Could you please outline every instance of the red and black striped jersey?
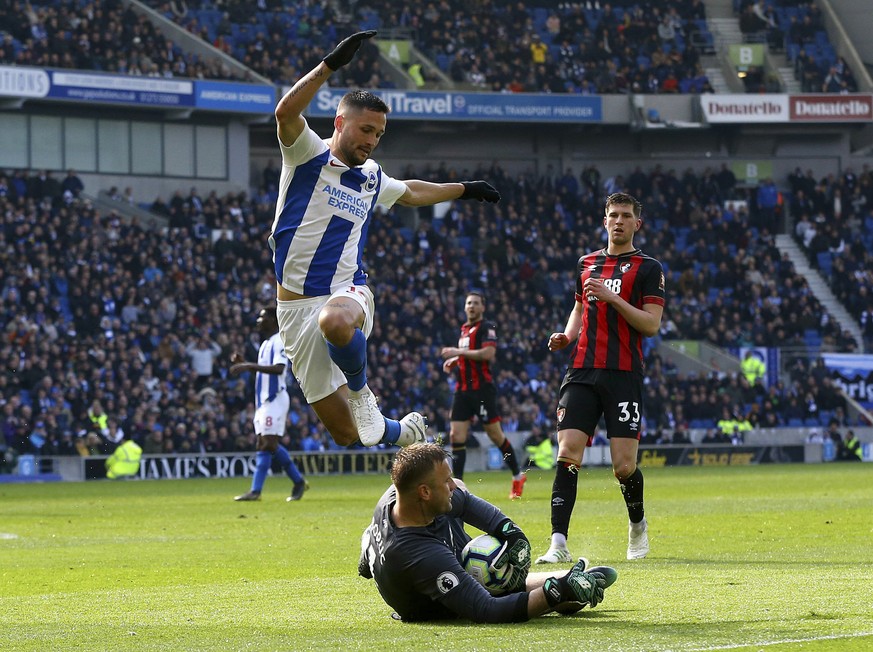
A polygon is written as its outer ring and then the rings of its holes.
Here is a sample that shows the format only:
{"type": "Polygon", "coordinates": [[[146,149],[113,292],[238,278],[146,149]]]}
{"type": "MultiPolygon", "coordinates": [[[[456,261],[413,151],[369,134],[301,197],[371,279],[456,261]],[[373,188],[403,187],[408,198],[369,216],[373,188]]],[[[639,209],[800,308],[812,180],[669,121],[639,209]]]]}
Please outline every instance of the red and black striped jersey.
{"type": "Polygon", "coordinates": [[[570,368],[599,368],[644,373],[644,362],[642,348],[643,337],[637,330],[630,326],[622,315],[609,304],[595,300],[589,301],[582,289],[586,278],[602,279],[610,290],[617,293],[632,306],[642,309],[643,305],[653,303],[661,306],[665,305],[665,280],[660,262],[637,249],[632,252],[615,256],[607,254],[605,248],[582,256],[578,261],[575,294],[576,301],[583,304],[582,321],[576,344],[570,363],[570,368]]]}
{"type": "MultiPolygon", "coordinates": [[[[458,345],[459,349],[477,350],[489,346],[497,346],[497,330],[494,322],[483,320],[475,323],[462,325],[458,345]]],[[[458,364],[459,374],[459,384],[457,389],[461,391],[478,390],[485,384],[494,383],[489,363],[485,361],[476,361],[460,355],[458,364]]]]}

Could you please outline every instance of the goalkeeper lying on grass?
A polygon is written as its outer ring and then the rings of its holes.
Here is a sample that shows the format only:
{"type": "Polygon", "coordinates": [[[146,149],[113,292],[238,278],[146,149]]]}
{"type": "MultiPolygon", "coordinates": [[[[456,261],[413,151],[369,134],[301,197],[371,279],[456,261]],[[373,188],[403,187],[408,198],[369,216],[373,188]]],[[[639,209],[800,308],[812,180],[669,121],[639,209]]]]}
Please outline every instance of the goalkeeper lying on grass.
{"type": "Polygon", "coordinates": [[[521,622],[553,611],[572,613],[587,605],[593,607],[602,601],[605,589],[615,581],[617,574],[610,566],[587,569],[583,558],[566,574],[539,573],[528,574],[531,547],[523,532],[495,506],[469,493],[461,482],[453,479],[446,452],[437,444],[414,444],[397,452],[392,467],[392,485],[378,501],[371,524],[363,533],[359,574],[374,579],[383,598],[404,621],[462,618],[488,623],[521,622]],[[495,568],[507,563],[513,567],[502,595],[492,595],[463,569],[459,560],[462,550],[471,537],[464,530],[465,522],[506,542],[505,551],[494,563],[495,568]]]}

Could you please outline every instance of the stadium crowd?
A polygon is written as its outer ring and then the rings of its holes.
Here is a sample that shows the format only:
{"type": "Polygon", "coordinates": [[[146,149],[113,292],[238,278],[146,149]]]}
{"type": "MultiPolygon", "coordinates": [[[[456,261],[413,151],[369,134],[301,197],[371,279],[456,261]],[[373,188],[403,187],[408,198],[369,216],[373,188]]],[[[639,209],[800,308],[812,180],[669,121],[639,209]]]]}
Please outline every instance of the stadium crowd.
{"type": "MultiPolygon", "coordinates": [[[[682,0],[667,7],[649,2],[541,3],[445,0],[437,3],[414,0],[401,7],[389,4],[373,6],[355,1],[339,5],[324,1],[301,3],[276,0],[262,0],[255,5],[239,0],[150,0],[148,4],[157,12],[275,84],[291,84],[320,60],[343,33],[372,28],[407,36],[455,82],[471,88],[498,92],[601,93],[703,93],[714,92],[700,62],[701,50],[713,47],[703,0],[682,0]]],[[[0,6],[0,63],[58,68],[74,68],[144,76],[252,80],[254,76],[233,69],[218,57],[200,57],[164,36],[148,17],[117,0],[98,3],[75,0],[43,0],[0,6]]],[[[784,0],[775,4],[760,0],[735,3],[741,29],[747,37],[759,34],[776,49],[785,49],[806,92],[856,92],[858,86],[847,64],[830,46],[818,6],[813,2],[784,0]]],[[[395,83],[382,71],[377,46],[368,43],[352,66],[333,81],[335,85],[390,89],[395,83]]],[[[744,81],[750,93],[766,90],[764,77],[751,70],[744,81]]]]}
{"type": "Polygon", "coordinates": [[[873,256],[869,253],[873,247],[873,174],[866,164],[858,174],[853,168],[847,168],[840,174],[817,180],[810,170],[805,173],[798,167],[788,178],[791,212],[797,218],[794,227],[795,238],[807,254],[811,265],[823,274],[837,297],[860,323],[866,348],[870,350],[873,345],[873,256]]]}
{"type": "MultiPolygon", "coordinates": [[[[112,212],[101,214],[71,190],[81,184],[72,170],[62,181],[45,172],[17,170],[0,176],[1,247],[0,304],[4,318],[0,383],[2,444],[23,453],[92,454],[110,451],[125,431],[149,452],[253,450],[251,378],[228,376],[231,352],[239,351],[252,360],[259,343],[251,325],[259,309],[275,300],[275,284],[266,238],[275,208],[269,193],[200,196],[195,188],[154,203],[169,218],[167,230],[147,229],[112,212]]],[[[775,250],[768,217],[753,193],[738,187],[728,169],[699,174],[654,168],[604,178],[596,167],[511,176],[495,164],[460,171],[441,166],[398,174],[426,179],[489,178],[504,197],[498,205],[457,202],[440,217],[420,209],[417,227],[400,211],[375,216],[366,263],[377,295],[378,315],[369,343],[371,364],[378,370],[371,383],[387,415],[398,417],[413,408],[429,415],[433,433],[445,433],[453,386],[441,369],[440,347],[455,341],[465,293],[474,286],[487,294],[489,317],[499,324],[497,378],[505,430],[551,429],[557,390],[567,360],[546,350],[546,337],[566,321],[574,266],[579,254],[600,247],[602,197],[621,188],[643,197],[645,224],[636,244],[662,261],[669,277],[667,309],[660,338],[698,338],[726,348],[782,342],[806,350],[805,332],[813,329],[826,349],[852,350],[856,343],[839,331],[790,264],[775,250]],[[727,197],[749,201],[733,213],[722,207],[727,197]]],[[[789,383],[764,386],[760,380],[721,372],[705,378],[683,376],[660,359],[648,341],[647,436],[651,440],[679,439],[690,427],[717,429],[726,416],[769,426],[847,419],[829,381],[800,366],[789,383]]],[[[331,447],[330,440],[292,382],[292,411],[285,443],[292,450],[331,447]]]]}

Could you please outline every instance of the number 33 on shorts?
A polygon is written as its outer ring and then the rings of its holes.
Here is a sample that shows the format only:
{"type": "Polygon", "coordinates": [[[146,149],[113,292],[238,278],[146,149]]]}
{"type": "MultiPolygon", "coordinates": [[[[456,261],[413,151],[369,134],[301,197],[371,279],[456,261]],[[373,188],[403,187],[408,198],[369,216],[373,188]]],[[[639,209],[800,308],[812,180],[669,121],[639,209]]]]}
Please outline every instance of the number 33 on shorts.
{"type": "Polygon", "coordinates": [[[638,423],[641,419],[639,408],[639,404],[636,402],[618,402],[619,412],[619,422],[626,422],[630,420],[638,423]]]}

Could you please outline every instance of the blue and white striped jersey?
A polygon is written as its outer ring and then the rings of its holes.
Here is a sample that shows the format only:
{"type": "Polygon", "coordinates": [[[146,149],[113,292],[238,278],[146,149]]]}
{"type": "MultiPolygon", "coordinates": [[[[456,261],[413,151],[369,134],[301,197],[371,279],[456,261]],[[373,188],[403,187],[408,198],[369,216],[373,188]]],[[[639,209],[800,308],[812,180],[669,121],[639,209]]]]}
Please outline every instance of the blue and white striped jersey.
{"type": "Polygon", "coordinates": [[[263,341],[259,350],[257,364],[263,366],[271,366],[279,364],[285,365],[285,370],[279,375],[256,372],[255,377],[255,404],[257,408],[272,400],[281,392],[286,390],[286,375],[288,367],[288,360],[279,333],[275,333],[268,339],[263,341]]]}
{"type": "Polygon", "coordinates": [[[307,125],[294,144],[290,148],[279,142],[283,161],[276,212],[269,240],[277,279],[286,290],[309,296],[326,296],[346,286],[366,284],[366,276],[362,264],[362,255],[369,225],[376,205],[390,208],[406,192],[406,184],[383,173],[380,165],[370,158],[360,167],[349,168],[332,155],[326,142],[307,125]]]}

